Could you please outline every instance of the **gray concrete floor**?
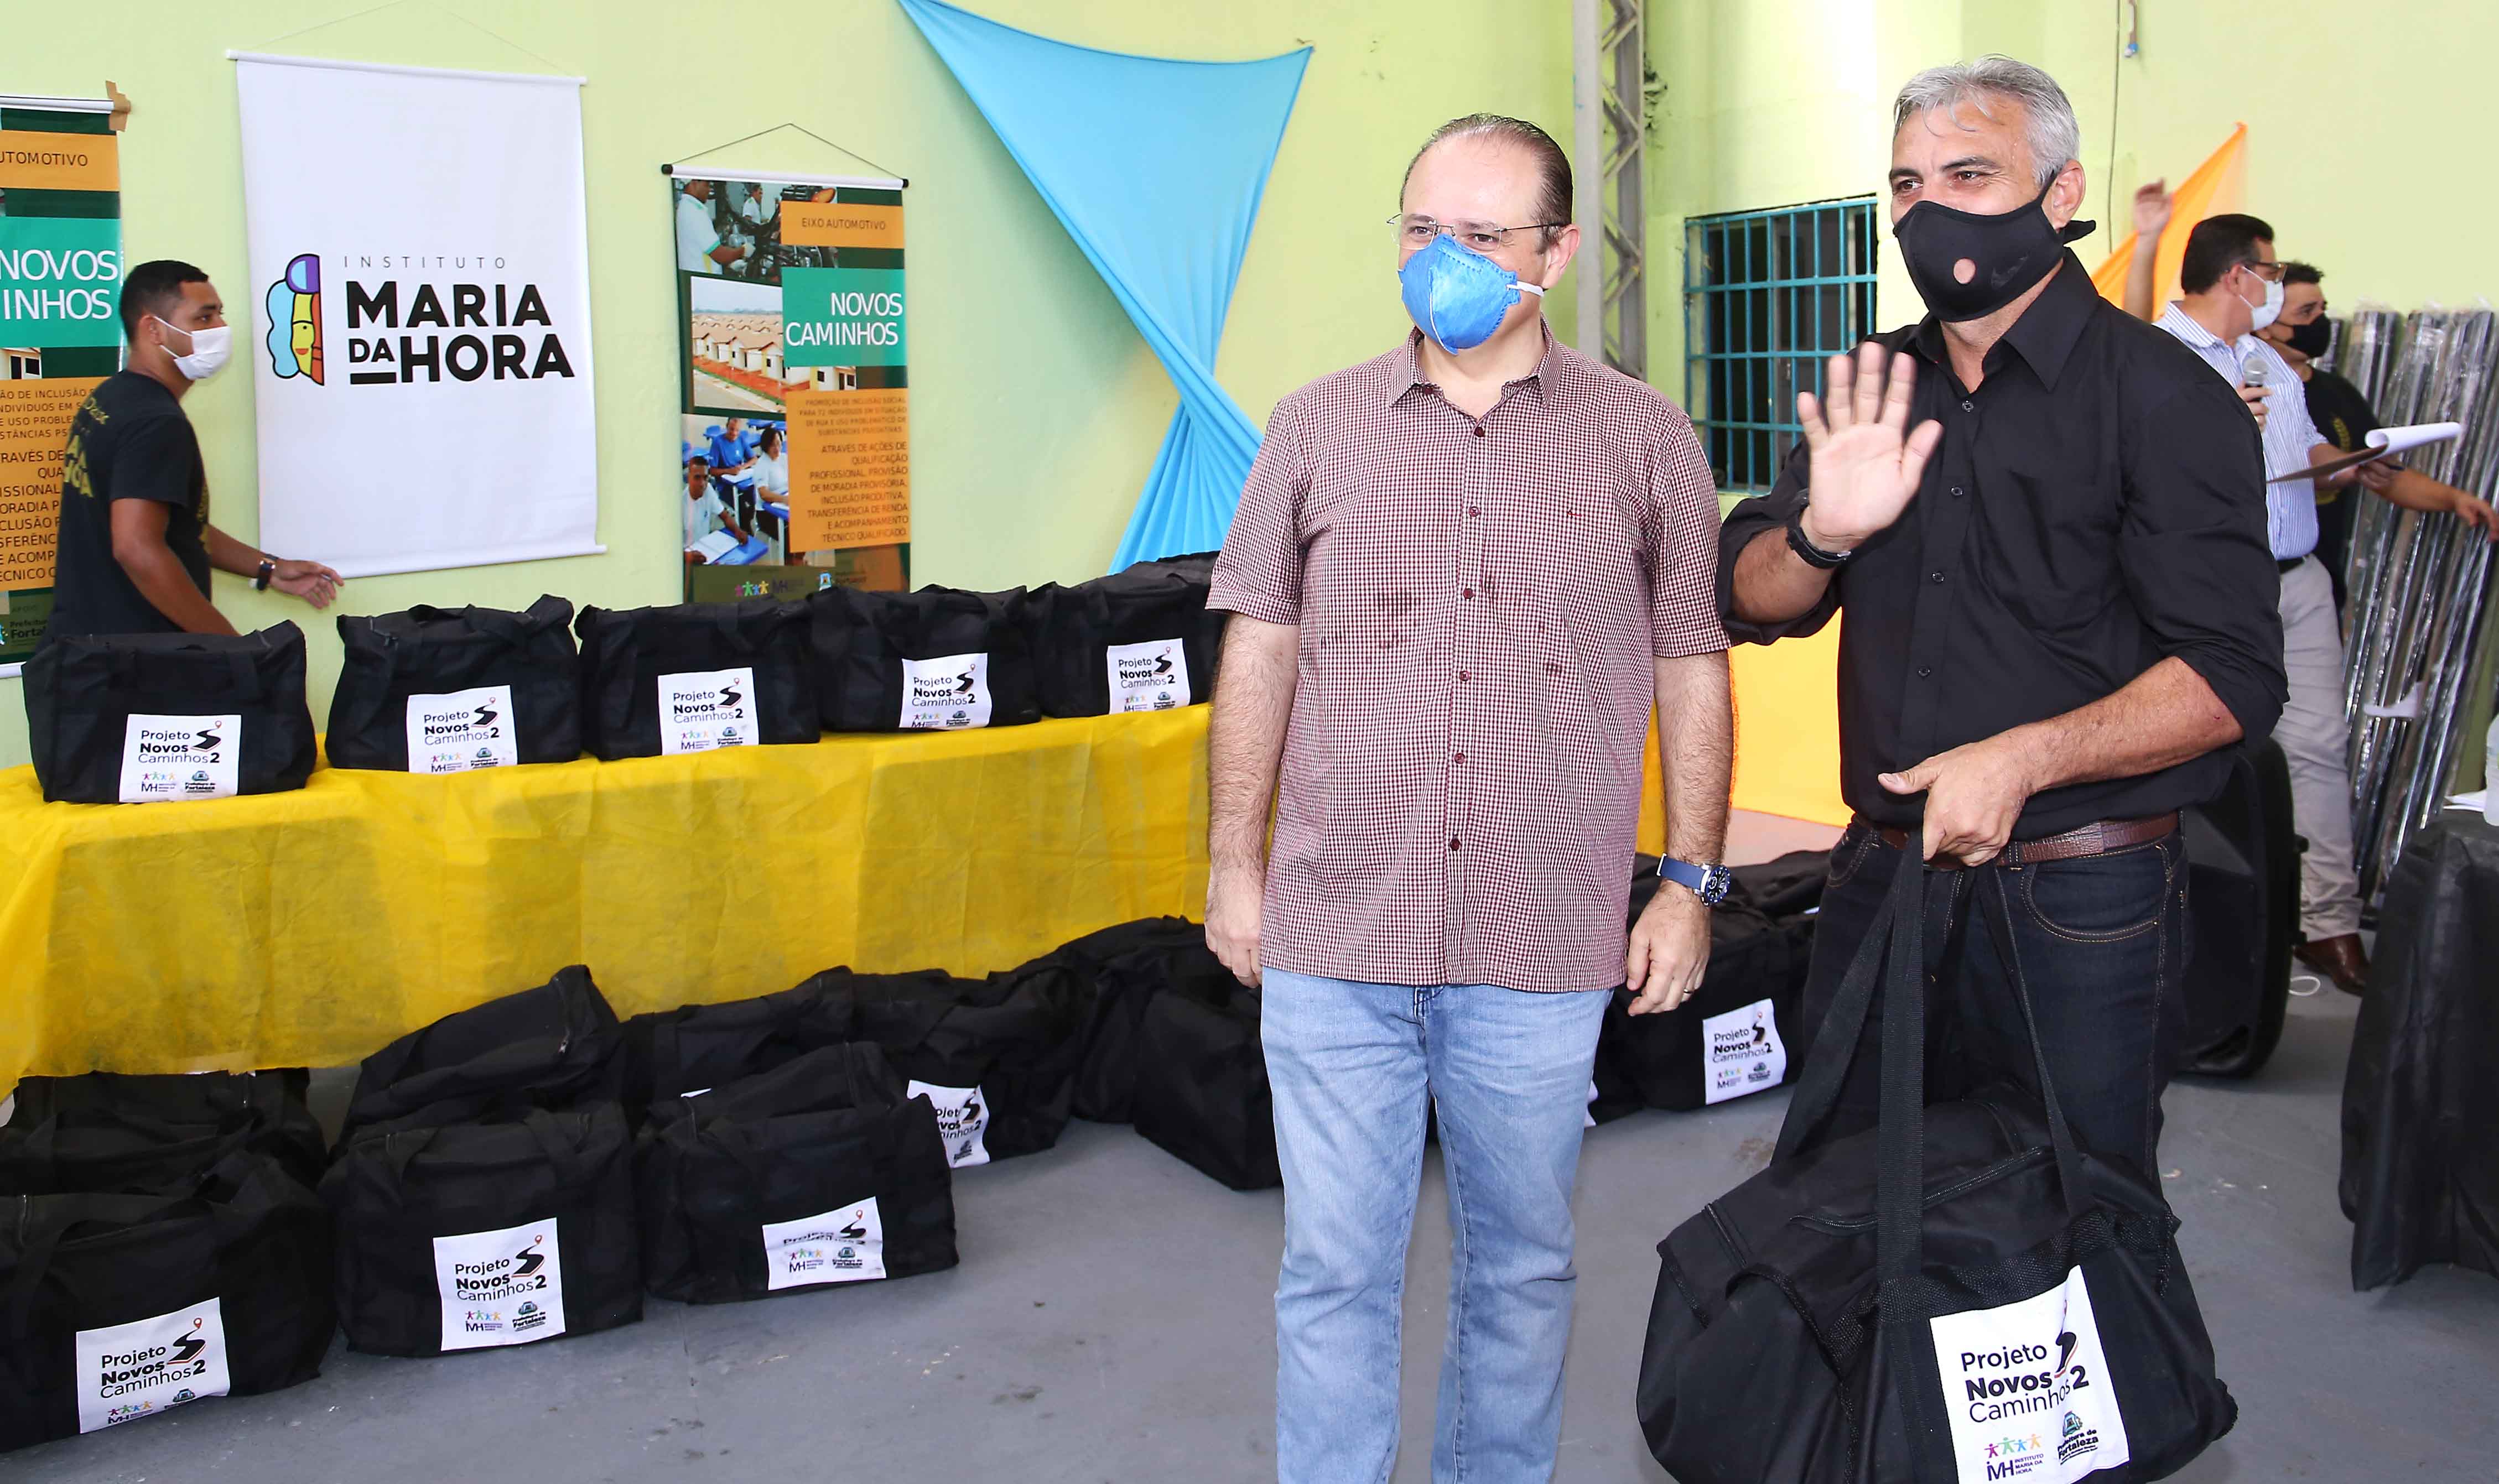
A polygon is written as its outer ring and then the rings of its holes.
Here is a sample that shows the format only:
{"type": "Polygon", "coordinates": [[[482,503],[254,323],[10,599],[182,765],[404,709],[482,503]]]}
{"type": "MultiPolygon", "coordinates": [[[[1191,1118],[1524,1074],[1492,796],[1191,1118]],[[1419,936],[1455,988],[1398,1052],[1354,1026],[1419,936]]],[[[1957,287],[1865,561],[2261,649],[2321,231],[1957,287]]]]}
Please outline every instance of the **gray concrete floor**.
{"type": "MultiPolygon", "coordinates": [[[[319,1380],[276,1396],[206,1402],[160,1420],[0,1457],[0,1479],[59,1481],[231,1480],[371,1484],[789,1479],[1118,1481],[1272,1480],[1272,1286],[1282,1223],[1279,1195],[1229,1193],[1123,1129],[1076,1124],[1056,1151],[964,1173],[957,1182],[962,1267],[926,1277],[709,1308],[653,1303],[641,1325],[577,1339],[419,1362],[335,1353],[319,1380]]],[[[2499,1280],[2441,1268],[2378,1295],[2349,1291],[2349,1227],[2336,1207],[2338,1094],[2355,1003],[2332,992],[2296,1002],[2277,1059],[2252,1083],[2183,1082],[2171,1092],[2163,1162],[2223,1368],[2244,1409],[2237,1431],[2179,1478],[2196,1480],[2499,1479],[2499,1280]]],[[[1581,1278],[1560,1479],[1566,1484],[1660,1484],[1629,1408],[1659,1237],[1766,1158],[1785,1099],[1775,1092],[1697,1114],[1639,1113],[1590,1135],[1577,1200],[1581,1278]]],[[[1443,1185],[1431,1170],[1411,1265],[1401,1482],[1425,1480],[1447,1260],[1443,1185]]]]}

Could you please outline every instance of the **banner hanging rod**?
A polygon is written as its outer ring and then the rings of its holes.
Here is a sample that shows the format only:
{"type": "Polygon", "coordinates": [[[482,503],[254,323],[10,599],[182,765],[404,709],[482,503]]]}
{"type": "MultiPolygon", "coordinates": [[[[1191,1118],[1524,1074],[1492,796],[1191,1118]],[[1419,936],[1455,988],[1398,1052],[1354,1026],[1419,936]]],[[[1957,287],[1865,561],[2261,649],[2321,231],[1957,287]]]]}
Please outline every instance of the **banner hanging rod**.
{"type": "Polygon", "coordinates": [[[791,183],[829,187],[897,190],[905,189],[909,183],[906,177],[833,176],[782,172],[762,173],[722,170],[696,164],[661,164],[660,171],[665,176],[756,183],[791,183]]]}

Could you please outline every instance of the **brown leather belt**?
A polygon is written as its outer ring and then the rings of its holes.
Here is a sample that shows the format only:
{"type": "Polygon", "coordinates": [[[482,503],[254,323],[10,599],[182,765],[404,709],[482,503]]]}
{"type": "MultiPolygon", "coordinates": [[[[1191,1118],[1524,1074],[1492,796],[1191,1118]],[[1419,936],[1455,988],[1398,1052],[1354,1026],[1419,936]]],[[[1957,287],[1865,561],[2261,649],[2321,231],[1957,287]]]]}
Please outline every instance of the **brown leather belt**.
{"type": "MultiPolygon", "coordinates": [[[[2100,855],[2166,837],[2177,829],[2180,818],[2175,812],[2146,819],[2097,822],[2043,839],[2009,843],[2003,852],[1987,863],[2015,866],[2100,855]]],[[[1874,832],[1884,845],[1896,850],[1908,850],[1914,844],[1909,833],[1893,827],[1877,827],[1874,832]]],[[[1934,862],[1937,869],[1958,869],[1962,862],[1946,857],[1934,862]]]]}

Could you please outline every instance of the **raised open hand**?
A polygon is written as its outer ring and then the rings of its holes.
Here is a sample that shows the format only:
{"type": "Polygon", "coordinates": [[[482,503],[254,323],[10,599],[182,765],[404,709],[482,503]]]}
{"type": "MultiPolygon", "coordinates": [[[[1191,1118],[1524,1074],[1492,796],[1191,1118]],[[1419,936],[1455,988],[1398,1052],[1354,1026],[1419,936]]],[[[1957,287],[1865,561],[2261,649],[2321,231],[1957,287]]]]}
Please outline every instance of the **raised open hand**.
{"type": "Polygon", "coordinates": [[[1816,547],[1828,551],[1849,551],[1895,522],[1918,490],[1927,462],[1941,440],[1942,425],[1931,419],[1907,429],[1915,372],[1907,354],[1889,355],[1877,341],[1860,345],[1855,360],[1837,355],[1828,363],[1829,407],[1808,392],[1797,396],[1798,413],[1809,446],[1809,502],[1803,518],[1804,536],[1816,547]]]}
{"type": "Polygon", "coordinates": [[[2146,250],[2160,235],[2172,217],[2175,199],[2165,190],[2165,178],[2152,180],[2137,189],[2132,199],[2131,211],[2132,226],[2139,239],[2138,250],[2146,250]]]}

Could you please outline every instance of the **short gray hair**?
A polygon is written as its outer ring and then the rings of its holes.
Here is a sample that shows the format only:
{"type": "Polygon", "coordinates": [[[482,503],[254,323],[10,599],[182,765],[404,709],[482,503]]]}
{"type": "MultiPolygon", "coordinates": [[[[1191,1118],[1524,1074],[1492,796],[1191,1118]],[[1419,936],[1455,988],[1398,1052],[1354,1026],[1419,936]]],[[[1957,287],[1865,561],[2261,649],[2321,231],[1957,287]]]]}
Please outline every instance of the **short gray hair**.
{"type": "Polygon", "coordinates": [[[2000,54],[1988,54],[1969,62],[1930,68],[1915,75],[1901,89],[1895,102],[1895,135],[1915,116],[1939,109],[1949,116],[1964,102],[1991,120],[1997,116],[1989,109],[1990,100],[2010,100],[2021,106],[2039,188],[2044,190],[2069,162],[2079,161],[2080,128],[2068,98],[2053,78],[2036,67],[2000,54]]]}

